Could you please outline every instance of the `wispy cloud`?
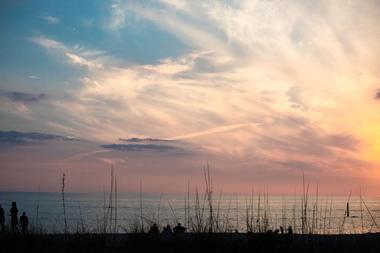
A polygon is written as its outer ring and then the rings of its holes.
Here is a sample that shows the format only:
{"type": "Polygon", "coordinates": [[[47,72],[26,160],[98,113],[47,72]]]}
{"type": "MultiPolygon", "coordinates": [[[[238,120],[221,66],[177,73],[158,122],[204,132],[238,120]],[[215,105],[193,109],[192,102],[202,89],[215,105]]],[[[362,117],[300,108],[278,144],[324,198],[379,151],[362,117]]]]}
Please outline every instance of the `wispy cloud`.
{"type": "Polygon", "coordinates": [[[29,75],[28,78],[33,79],[40,79],[40,77],[33,75],[29,75]]]}
{"type": "Polygon", "coordinates": [[[102,68],[103,66],[103,62],[108,61],[107,57],[104,57],[104,52],[97,50],[89,50],[83,46],[77,45],[67,45],[63,42],[42,36],[39,36],[30,38],[30,40],[40,46],[57,54],[58,58],[64,59],[65,61],[78,66],[84,67],[90,70],[102,68]]]}
{"type": "Polygon", "coordinates": [[[48,15],[40,17],[45,20],[48,24],[53,25],[59,24],[60,23],[60,19],[57,17],[52,16],[48,15]]]}
{"type": "Polygon", "coordinates": [[[127,139],[123,138],[119,138],[119,141],[123,142],[138,143],[152,143],[165,142],[169,142],[170,140],[165,139],[149,138],[142,138],[132,137],[134,138],[129,138],[127,139]]]}
{"type": "Polygon", "coordinates": [[[70,59],[72,63],[77,64],[81,66],[84,66],[90,68],[102,68],[102,64],[97,62],[88,60],[78,55],[72,53],[66,52],[65,55],[70,59]]]}
{"type": "Polygon", "coordinates": [[[0,96],[5,97],[9,99],[14,102],[26,102],[24,103],[33,102],[37,102],[42,100],[46,98],[46,94],[44,93],[40,93],[38,94],[21,92],[13,91],[0,91],[0,96]]]}
{"type": "Polygon", "coordinates": [[[32,41],[37,44],[45,48],[50,49],[50,48],[55,49],[65,49],[65,46],[61,42],[51,39],[41,36],[37,36],[39,37],[32,37],[31,40],[32,41]]]}
{"type": "Polygon", "coordinates": [[[176,9],[187,10],[189,6],[189,3],[187,1],[183,0],[160,0],[160,2],[161,2],[168,5],[169,6],[175,7],[176,9]]]}
{"type": "MultiPolygon", "coordinates": [[[[380,55],[377,33],[377,16],[372,10],[378,5],[371,1],[361,4],[338,1],[331,3],[324,1],[294,1],[286,4],[275,1],[243,1],[232,3],[205,1],[200,4],[195,4],[189,1],[159,1],[153,5],[130,1],[113,1],[109,7],[110,15],[106,27],[112,32],[150,24],[156,29],[179,39],[190,49],[178,56],[165,58],[149,63],[114,64],[118,58],[95,48],[90,50],[84,45],[72,45],[46,37],[35,37],[31,40],[51,52],[55,52],[58,59],[84,69],[79,85],[70,90],[70,99],[52,102],[50,109],[66,118],[65,126],[69,126],[86,136],[111,144],[120,137],[151,136],[166,140],[185,140],[194,145],[199,145],[208,154],[214,154],[217,159],[228,159],[238,162],[251,162],[258,159],[268,167],[280,165],[312,164],[323,158],[332,168],[343,169],[335,157],[340,156],[345,166],[360,164],[363,146],[370,142],[365,128],[372,119],[365,111],[375,111],[372,103],[363,105],[362,101],[373,101],[373,92],[380,79],[377,73],[379,65],[372,57],[380,55]],[[353,126],[351,122],[360,122],[360,126],[353,126]]],[[[117,143],[106,147],[110,149],[145,150],[157,148],[151,143],[137,147],[132,143],[117,143]]],[[[319,164],[313,168],[326,168],[325,164],[319,164]]]]}
{"type": "Polygon", "coordinates": [[[158,151],[162,152],[163,151],[172,151],[178,149],[174,147],[167,145],[163,145],[145,144],[105,144],[101,146],[104,148],[122,151],[158,151]]]}
{"type": "Polygon", "coordinates": [[[83,19],[82,20],[82,25],[87,28],[89,28],[93,27],[95,23],[95,19],[93,18],[85,18],[83,19]]]}
{"type": "Polygon", "coordinates": [[[200,137],[214,134],[226,132],[241,128],[248,127],[253,127],[259,125],[256,123],[247,123],[243,124],[238,124],[223,126],[216,127],[202,131],[186,134],[169,138],[167,139],[172,140],[177,140],[188,139],[196,137],[200,137]]]}
{"type": "Polygon", "coordinates": [[[153,138],[148,137],[146,138],[140,138],[135,137],[126,139],[124,138],[119,138],[119,143],[113,144],[105,144],[100,146],[107,149],[122,151],[148,152],[162,152],[179,155],[190,155],[190,154],[194,155],[200,151],[199,147],[187,142],[174,140],[153,138]]]}
{"type": "Polygon", "coordinates": [[[380,99],[380,90],[378,90],[375,95],[375,99],[380,99]]]}
{"type": "Polygon", "coordinates": [[[13,144],[25,144],[36,143],[46,141],[59,140],[64,141],[68,141],[77,140],[76,138],[65,136],[55,135],[43,133],[35,132],[28,132],[8,131],[4,131],[0,130],[0,143],[13,144]]]}

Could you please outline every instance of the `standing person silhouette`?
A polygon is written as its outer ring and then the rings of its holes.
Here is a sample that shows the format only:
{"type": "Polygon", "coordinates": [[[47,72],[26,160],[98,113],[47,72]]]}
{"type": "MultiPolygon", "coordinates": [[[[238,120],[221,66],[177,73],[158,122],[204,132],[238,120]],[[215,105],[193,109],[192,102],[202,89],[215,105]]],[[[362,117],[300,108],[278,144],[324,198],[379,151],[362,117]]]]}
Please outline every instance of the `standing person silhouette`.
{"type": "Polygon", "coordinates": [[[3,232],[4,230],[4,225],[5,219],[4,210],[1,205],[0,203],[0,225],[1,229],[0,227],[0,232],[3,232]]]}
{"type": "Polygon", "coordinates": [[[12,206],[10,210],[11,222],[11,228],[13,232],[19,232],[18,227],[18,210],[16,204],[16,202],[12,202],[12,206]]]}
{"type": "Polygon", "coordinates": [[[23,212],[22,216],[20,218],[21,230],[22,228],[22,233],[26,233],[28,229],[29,222],[28,217],[27,217],[25,212],[23,212]]]}
{"type": "Polygon", "coordinates": [[[289,226],[287,230],[289,235],[293,235],[293,231],[292,226],[289,226]]]}

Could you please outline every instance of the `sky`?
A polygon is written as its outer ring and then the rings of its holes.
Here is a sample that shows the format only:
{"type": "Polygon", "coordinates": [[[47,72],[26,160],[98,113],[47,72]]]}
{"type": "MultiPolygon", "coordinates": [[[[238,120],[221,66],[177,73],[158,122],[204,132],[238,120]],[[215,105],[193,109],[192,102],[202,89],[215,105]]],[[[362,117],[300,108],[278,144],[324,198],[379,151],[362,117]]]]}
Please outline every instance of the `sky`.
{"type": "Polygon", "coordinates": [[[2,0],[0,6],[0,191],[37,191],[39,184],[43,191],[59,191],[62,173],[66,174],[68,192],[101,191],[108,184],[111,165],[117,173],[119,191],[131,192],[138,191],[141,180],[144,192],[159,193],[184,193],[189,182],[192,189],[203,187],[203,168],[209,163],[215,190],[230,193],[245,193],[267,191],[272,194],[293,194],[301,189],[303,173],[310,184],[319,186],[321,194],[344,194],[361,189],[367,195],[380,195],[380,33],[380,2],[376,0],[292,0],[189,1],[181,0],[134,1],[111,0],[54,1],[2,0]]]}

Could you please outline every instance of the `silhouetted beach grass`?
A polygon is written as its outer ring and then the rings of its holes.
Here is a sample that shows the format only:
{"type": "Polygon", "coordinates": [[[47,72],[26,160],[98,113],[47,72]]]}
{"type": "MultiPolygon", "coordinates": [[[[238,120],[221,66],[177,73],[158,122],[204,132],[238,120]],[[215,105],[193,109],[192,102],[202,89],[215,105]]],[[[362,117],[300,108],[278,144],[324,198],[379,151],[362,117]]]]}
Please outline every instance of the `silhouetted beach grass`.
{"type": "MultiPolygon", "coordinates": [[[[61,204],[57,206],[55,212],[63,214],[57,217],[55,228],[48,227],[41,220],[40,186],[36,198],[35,219],[31,216],[30,233],[92,233],[96,234],[135,233],[146,233],[153,224],[157,224],[160,230],[168,224],[172,226],[181,223],[187,228],[187,232],[198,233],[231,233],[237,231],[251,233],[287,233],[289,228],[296,234],[354,234],[372,232],[380,232],[377,220],[377,212],[376,205],[368,206],[365,199],[362,195],[353,203],[350,192],[345,200],[341,199],[340,205],[345,205],[342,209],[336,208],[333,196],[320,196],[318,183],[315,187],[315,193],[311,194],[312,188],[308,182],[302,176],[302,193],[293,197],[281,197],[281,203],[272,204],[273,198],[266,189],[260,189],[255,193],[253,189],[250,195],[240,196],[223,195],[221,191],[215,195],[209,166],[208,164],[203,168],[204,188],[194,187],[194,193],[191,193],[189,181],[187,187],[187,193],[183,195],[183,199],[167,199],[165,207],[163,194],[160,195],[155,208],[151,203],[148,212],[143,193],[143,181],[140,179],[139,193],[134,207],[128,207],[128,199],[121,206],[119,202],[116,175],[112,167],[110,171],[109,192],[104,189],[101,206],[93,205],[91,210],[96,212],[96,217],[88,221],[82,211],[81,198],[75,203],[66,204],[71,195],[65,194],[65,175],[62,176],[61,185],[61,204]],[[76,211],[68,216],[66,208],[73,208],[74,204],[76,211]],[[351,205],[356,204],[356,209],[350,210],[351,205]],[[167,208],[163,219],[163,207],[167,208]],[[132,211],[125,214],[125,208],[132,211]]],[[[51,209],[47,205],[45,209],[51,209]]]]}
{"type": "Polygon", "coordinates": [[[260,190],[255,194],[253,190],[250,195],[245,196],[243,207],[238,205],[238,195],[235,201],[231,198],[227,201],[228,205],[222,208],[221,204],[225,196],[221,192],[215,196],[209,166],[207,165],[203,171],[205,185],[203,191],[195,186],[195,193],[191,195],[189,182],[187,188],[187,193],[184,197],[181,213],[168,202],[172,219],[162,220],[161,214],[162,204],[162,193],[157,204],[156,212],[148,213],[144,211],[143,184],[141,179],[138,200],[138,208],[132,217],[128,217],[129,223],[122,222],[118,210],[119,204],[116,174],[112,167],[111,172],[109,193],[104,190],[103,197],[102,212],[91,225],[84,220],[80,201],[78,205],[78,215],[76,224],[70,223],[66,211],[68,198],[65,189],[65,175],[62,176],[61,195],[62,221],[56,230],[47,229],[39,221],[40,197],[38,192],[36,207],[36,221],[29,226],[28,234],[12,233],[7,225],[0,236],[1,245],[13,252],[31,249],[35,252],[65,252],[69,251],[82,252],[134,252],[163,250],[167,251],[194,252],[243,252],[247,251],[264,252],[278,251],[287,252],[335,252],[339,251],[352,252],[377,252],[380,248],[380,230],[375,216],[360,193],[360,215],[353,215],[350,210],[351,192],[348,196],[344,207],[337,221],[332,222],[333,197],[320,198],[318,183],[315,188],[315,194],[310,194],[310,184],[302,178],[302,195],[294,195],[294,200],[290,205],[286,202],[289,198],[282,198],[279,214],[271,209],[271,197],[266,190],[260,190]],[[167,224],[173,225],[182,222],[187,229],[186,233],[164,235],[147,233],[153,224],[157,224],[160,231],[167,224]],[[242,212],[244,217],[239,217],[239,208],[243,208],[242,212]],[[354,221],[358,222],[360,218],[360,227],[356,227],[354,221]],[[245,223],[245,229],[240,228],[241,222],[245,223]],[[235,208],[234,214],[230,211],[235,208]]]}

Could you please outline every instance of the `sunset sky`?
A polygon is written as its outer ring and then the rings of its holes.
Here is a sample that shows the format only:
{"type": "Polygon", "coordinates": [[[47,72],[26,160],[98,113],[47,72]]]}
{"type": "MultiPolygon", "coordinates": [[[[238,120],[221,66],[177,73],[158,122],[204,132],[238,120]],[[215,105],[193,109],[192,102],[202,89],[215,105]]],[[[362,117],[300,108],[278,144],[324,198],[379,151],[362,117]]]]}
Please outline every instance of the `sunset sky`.
{"type": "Polygon", "coordinates": [[[212,172],[215,190],[230,193],[246,193],[264,188],[274,194],[291,194],[301,189],[303,171],[310,184],[319,184],[321,194],[345,194],[362,189],[365,194],[380,196],[380,0],[294,0],[186,1],[182,0],[126,1],[74,0],[54,1],[2,0],[0,4],[0,145],[0,191],[37,191],[39,183],[42,191],[59,191],[62,172],[67,174],[67,191],[101,191],[108,182],[110,166],[114,166],[117,174],[119,191],[131,192],[138,191],[141,178],[144,191],[154,193],[181,193],[187,191],[187,185],[203,187],[202,167],[208,162],[212,172]]]}

